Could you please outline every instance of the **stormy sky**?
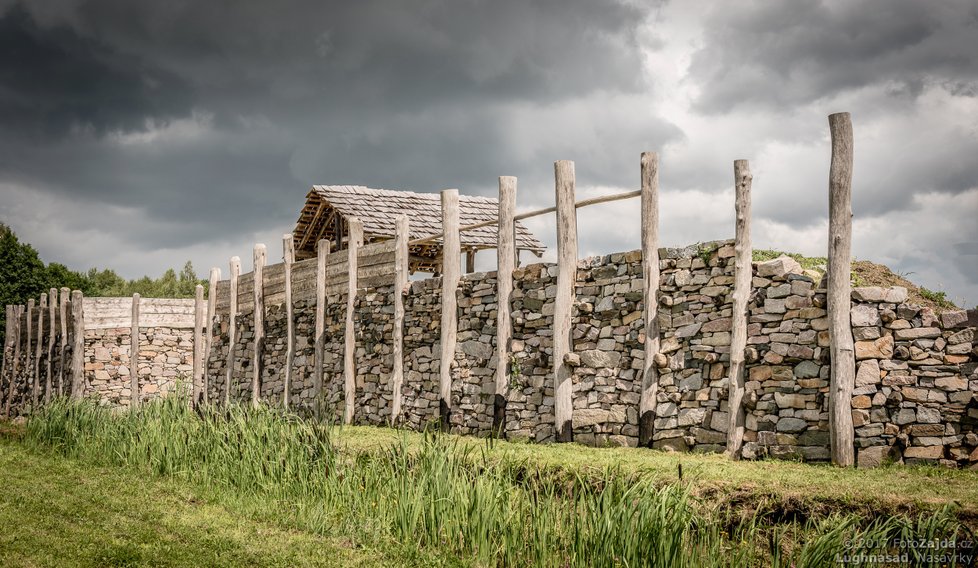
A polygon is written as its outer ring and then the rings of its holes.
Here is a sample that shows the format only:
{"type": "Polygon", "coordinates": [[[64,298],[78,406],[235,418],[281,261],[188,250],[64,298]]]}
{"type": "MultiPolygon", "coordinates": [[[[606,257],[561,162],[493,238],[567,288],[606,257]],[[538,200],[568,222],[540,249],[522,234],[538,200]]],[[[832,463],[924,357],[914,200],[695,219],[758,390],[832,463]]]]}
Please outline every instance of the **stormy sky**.
{"type": "MultiPolygon", "coordinates": [[[[827,250],[828,113],[851,111],[855,130],[854,255],[881,263],[971,308],[978,300],[978,4],[970,0],[930,2],[892,0],[799,2],[708,2],[429,0],[226,2],[98,0],[0,1],[0,219],[38,248],[43,258],[79,269],[110,266],[128,278],[156,274],[191,259],[201,274],[239,254],[248,270],[253,242],[267,242],[274,261],[282,232],[290,232],[311,184],[353,184],[419,191],[459,188],[462,193],[495,195],[498,175],[518,175],[520,209],[553,204],[553,160],[575,159],[581,197],[638,188],[640,152],[660,152],[662,192],[662,240],[672,246],[733,236],[733,159],[749,158],[754,176],[754,245],[819,255],[827,250]]],[[[581,255],[638,248],[639,222],[634,202],[580,210],[581,255]]],[[[538,220],[531,227],[548,245],[554,241],[553,220],[538,220]]],[[[482,253],[479,265],[492,265],[492,254],[482,253]]]]}

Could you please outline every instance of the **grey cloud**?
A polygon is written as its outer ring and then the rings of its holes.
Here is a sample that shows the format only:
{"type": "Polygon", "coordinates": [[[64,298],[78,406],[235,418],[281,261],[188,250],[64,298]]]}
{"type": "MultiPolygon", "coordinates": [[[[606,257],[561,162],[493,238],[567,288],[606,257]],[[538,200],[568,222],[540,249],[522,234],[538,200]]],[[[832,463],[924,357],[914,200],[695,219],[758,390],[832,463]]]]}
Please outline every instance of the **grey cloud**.
{"type": "Polygon", "coordinates": [[[863,2],[764,2],[733,11],[721,6],[706,21],[703,46],[693,57],[690,73],[703,85],[702,94],[695,103],[698,110],[720,114],[735,108],[782,108],[809,103],[840,92],[889,81],[897,86],[890,91],[893,97],[915,97],[926,82],[952,80],[958,91],[973,90],[978,83],[978,63],[973,52],[978,40],[978,4],[964,0],[937,3],[908,1],[874,0],[863,2]]]}

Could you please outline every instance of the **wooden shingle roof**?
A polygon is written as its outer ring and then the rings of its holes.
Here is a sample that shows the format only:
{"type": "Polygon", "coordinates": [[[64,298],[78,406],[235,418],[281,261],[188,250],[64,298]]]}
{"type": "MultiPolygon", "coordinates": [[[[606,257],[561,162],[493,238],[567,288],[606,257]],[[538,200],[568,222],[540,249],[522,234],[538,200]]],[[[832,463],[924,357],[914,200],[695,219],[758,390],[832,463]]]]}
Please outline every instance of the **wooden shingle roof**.
{"type": "MultiPolygon", "coordinates": [[[[345,220],[356,216],[363,224],[366,243],[394,238],[396,216],[406,214],[409,219],[411,240],[441,232],[441,205],[439,194],[389,190],[347,185],[316,185],[310,190],[294,231],[297,258],[310,258],[315,256],[315,242],[321,239],[333,240],[333,248],[344,248],[345,220]]],[[[498,200],[488,197],[459,195],[460,225],[464,226],[495,219],[498,214],[498,200]]],[[[495,224],[460,233],[462,250],[475,250],[497,248],[497,229],[495,224]]],[[[412,263],[414,269],[427,270],[440,264],[440,240],[411,248],[412,263]]],[[[518,249],[531,251],[538,255],[546,248],[523,224],[516,222],[516,245],[518,249]]]]}

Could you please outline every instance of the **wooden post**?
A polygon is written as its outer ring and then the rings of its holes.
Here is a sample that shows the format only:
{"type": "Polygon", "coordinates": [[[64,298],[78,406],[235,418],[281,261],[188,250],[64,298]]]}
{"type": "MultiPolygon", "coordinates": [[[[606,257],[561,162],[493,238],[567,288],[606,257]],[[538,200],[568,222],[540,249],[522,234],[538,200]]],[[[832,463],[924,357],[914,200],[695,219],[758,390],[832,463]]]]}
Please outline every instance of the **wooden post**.
{"type": "Polygon", "coordinates": [[[50,402],[52,394],[54,363],[53,365],[54,354],[54,350],[56,342],[56,320],[57,288],[49,288],[49,302],[48,306],[49,322],[49,338],[47,350],[45,388],[44,399],[45,403],[50,402]]]}
{"type": "Polygon", "coordinates": [[[84,373],[84,324],[83,293],[79,290],[73,290],[71,298],[73,332],[71,373],[72,381],[72,398],[78,400],[84,397],[86,387],[84,373]]]}
{"type": "Polygon", "coordinates": [[[34,352],[32,345],[34,332],[33,325],[33,313],[35,309],[35,300],[32,298],[27,301],[26,318],[26,357],[25,380],[25,387],[32,389],[36,368],[37,361],[34,358],[34,352]]]}
{"type": "MultiPolygon", "coordinates": [[[[0,402],[4,402],[4,416],[9,417],[10,400],[13,395],[13,389],[17,371],[17,346],[19,342],[18,325],[18,310],[17,306],[11,305],[6,305],[6,328],[4,358],[5,362],[9,357],[9,362],[4,365],[4,369],[6,377],[6,392],[0,391],[0,402]]],[[[3,377],[0,377],[0,390],[4,385],[3,377]]]]}
{"type": "Polygon", "coordinates": [[[324,344],[325,322],[326,291],[326,264],[330,249],[330,240],[320,240],[317,244],[316,300],[314,350],[314,361],[313,378],[314,402],[313,406],[314,414],[317,419],[321,418],[322,410],[322,396],[324,365],[324,344]]]}
{"type": "Polygon", "coordinates": [[[40,293],[40,300],[37,312],[37,340],[35,358],[34,378],[32,392],[32,405],[36,408],[39,402],[40,392],[41,363],[43,356],[44,330],[44,313],[47,308],[47,293],[40,293]]]}
{"type": "Polygon", "coordinates": [[[19,372],[20,362],[20,355],[21,337],[22,329],[20,321],[23,313],[23,306],[13,306],[13,358],[10,375],[7,384],[7,390],[4,414],[5,418],[9,418],[12,401],[14,397],[19,372]]]}
{"type": "Polygon", "coordinates": [[[139,405],[141,398],[139,380],[140,332],[140,303],[141,299],[139,293],[134,293],[132,297],[131,314],[130,341],[130,388],[131,392],[130,407],[134,408],[139,405]]]}
{"type": "Polygon", "coordinates": [[[829,210],[828,279],[827,301],[831,357],[830,410],[830,440],[832,463],[841,466],[852,466],[854,462],[854,433],[851,412],[851,402],[855,376],[854,342],[850,322],[851,296],[851,244],[852,230],[851,185],[853,158],[853,137],[850,113],[837,113],[829,116],[832,145],[829,186],[829,210]]]}
{"type": "Polygon", "coordinates": [[[286,321],[286,359],[284,375],[283,407],[287,410],[290,406],[290,397],[294,360],[295,341],[294,336],[294,311],[292,297],[292,269],[295,257],[294,236],[290,233],[283,236],[284,285],[285,291],[286,321]]]}
{"type": "Polygon", "coordinates": [[[498,180],[499,195],[498,200],[497,257],[497,362],[493,411],[492,436],[501,437],[505,434],[505,420],[510,378],[510,345],[512,334],[511,297],[513,288],[513,275],[516,259],[515,236],[515,205],[517,185],[517,178],[510,176],[500,176],[498,180]]]}
{"type": "Polygon", "coordinates": [[[12,336],[12,325],[13,321],[12,310],[12,305],[5,305],[5,331],[2,356],[0,360],[0,405],[4,404],[6,377],[10,369],[12,363],[8,362],[12,336]]]}
{"type": "Polygon", "coordinates": [[[397,217],[395,224],[395,272],[394,295],[393,350],[393,362],[391,386],[392,394],[391,426],[396,426],[401,411],[404,364],[403,348],[404,340],[404,319],[405,315],[404,298],[408,284],[409,256],[408,242],[410,238],[409,223],[408,217],[402,214],[397,217]]]}
{"type": "Polygon", "coordinates": [[[263,274],[266,258],[266,248],[264,244],[255,244],[254,252],[253,276],[254,280],[253,291],[254,313],[253,319],[254,331],[253,370],[251,403],[255,407],[259,406],[263,357],[264,336],[265,332],[264,323],[263,274]]]}
{"type": "Polygon", "coordinates": [[[234,377],[236,330],[236,324],[238,300],[238,280],[240,273],[240,258],[236,256],[230,258],[229,266],[230,270],[229,293],[229,315],[228,348],[226,375],[224,395],[224,406],[230,405],[230,394],[232,381],[234,377]]]}
{"type": "Polygon", "coordinates": [[[473,273],[475,270],[475,261],[476,249],[466,249],[466,273],[473,273]]]}
{"type": "Polygon", "coordinates": [[[60,328],[60,346],[58,382],[57,391],[59,396],[65,395],[65,384],[68,380],[67,373],[67,363],[66,359],[68,344],[68,305],[70,289],[66,287],[60,288],[59,306],[60,328]]]}
{"type": "Polygon", "coordinates": [[[354,313],[357,290],[358,255],[360,247],[363,246],[363,224],[359,219],[352,217],[347,220],[349,234],[347,243],[348,265],[348,284],[346,314],[344,330],[344,396],[345,402],[344,423],[349,424],[353,422],[355,409],[356,382],[354,313]]]}
{"type": "Polygon", "coordinates": [[[203,286],[199,284],[195,288],[195,317],[193,341],[193,380],[192,403],[195,407],[199,405],[202,398],[203,388],[204,350],[204,340],[203,331],[206,307],[204,301],[203,286]]]}
{"type": "Polygon", "coordinates": [[[441,323],[440,334],[440,402],[439,406],[442,430],[447,432],[450,428],[452,407],[451,402],[452,379],[451,370],[454,361],[457,339],[457,298],[456,293],[460,279],[461,261],[459,226],[459,198],[457,189],[448,189],[441,192],[443,244],[442,257],[441,323]]]}
{"type": "Polygon", "coordinates": [[[572,321],[572,312],[576,283],[578,252],[575,198],[575,167],[572,161],[562,160],[555,162],[555,176],[557,248],[558,271],[554,309],[553,363],[555,383],[555,429],[557,442],[569,442],[573,440],[572,414],[573,410],[572,371],[564,357],[573,352],[572,321]]]}
{"type": "Polygon", "coordinates": [[[658,369],[654,362],[660,348],[658,313],[658,292],[660,280],[659,251],[659,179],[658,156],[656,152],[643,152],[641,156],[641,235],[645,340],[644,345],[644,355],[639,415],[639,446],[651,447],[653,442],[655,415],[657,405],[658,379],[658,369]]]}
{"type": "Polygon", "coordinates": [[[752,284],[752,249],[750,229],[751,213],[751,195],[752,177],[747,160],[735,160],[734,165],[735,187],[735,273],[732,314],[732,334],[730,355],[728,408],[729,416],[726,453],[730,458],[739,459],[745,431],[745,411],[743,407],[743,400],[745,393],[745,351],[747,338],[748,312],[747,306],[752,284]]]}
{"type": "Polygon", "coordinates": [[[204,403],[210,403],[210,380],[209,363],[213,342],[213,321],[216,313],[217,293],[217,285],[221,278],[221,270],[215,267],[210,270],[209,281],[207,305],[207,315],[205,323],[205,351],[203,361],[203,384],[202,388],[203,392],[202,399],[204,403]]]}

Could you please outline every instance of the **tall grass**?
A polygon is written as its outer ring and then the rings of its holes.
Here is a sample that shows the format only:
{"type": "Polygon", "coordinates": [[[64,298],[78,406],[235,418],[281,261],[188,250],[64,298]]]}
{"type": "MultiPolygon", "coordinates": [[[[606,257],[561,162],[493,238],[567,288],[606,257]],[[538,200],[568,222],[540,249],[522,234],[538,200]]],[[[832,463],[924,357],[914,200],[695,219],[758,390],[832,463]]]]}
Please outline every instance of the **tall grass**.
{"type": "Polygon", "coordinates": [[[64,455],[105,465],[123,465],[159,475],[184,479],[243,501],[281,524],[323,533],[339,532],[360,541],[416,553],[456,559],[479,566],[646,566],[691,567],[758,565],[789,566],[828,566],[853,537],[867,542],[932,534],[945,538],[963,531],[948,511],[912,521],[901,517],[867,523],[854,516],[836,517],[774,531],[755,520],[727,530],[680,484],[658,484],[654,479],[632,478],[612,469],[595,478],[558,479],[530,465],[494,455],[488,446],[480,450],[460,447],[441,436],[427,435],[420,447],[409,447],[405,440],[381,450],[354,452],[335,443],[331,426],[304,421],[272,409],[243,407],[190,409],[185,399],[173,397],[119,413],[88,402],[57,401],[43,408],[27,422],[25,441],[40,447],[52,448],[64,455]]]}

